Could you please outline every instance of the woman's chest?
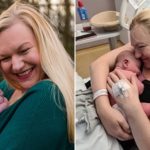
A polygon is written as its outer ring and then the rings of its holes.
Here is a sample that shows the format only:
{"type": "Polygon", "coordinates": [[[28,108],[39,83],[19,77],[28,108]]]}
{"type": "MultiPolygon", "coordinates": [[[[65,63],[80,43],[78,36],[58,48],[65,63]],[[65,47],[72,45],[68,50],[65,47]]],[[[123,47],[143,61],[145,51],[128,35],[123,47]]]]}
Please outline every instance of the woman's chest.
{"type": "Polygon", "coordinates": [[[18,90],[14,91],[14,92],[9,99],[9,106],[13,105],[13,104],[19,100],[23,95],[23,93],[21,91],[18,90]]]}
{"type": "Polygon", "coordinates": [[[141,102],[145,102],[150,103],[150,81],[148,80],[144,80],[143,82],[144,86],[144,90],[142,94],[140,96],[140,100],[141,102]]]}

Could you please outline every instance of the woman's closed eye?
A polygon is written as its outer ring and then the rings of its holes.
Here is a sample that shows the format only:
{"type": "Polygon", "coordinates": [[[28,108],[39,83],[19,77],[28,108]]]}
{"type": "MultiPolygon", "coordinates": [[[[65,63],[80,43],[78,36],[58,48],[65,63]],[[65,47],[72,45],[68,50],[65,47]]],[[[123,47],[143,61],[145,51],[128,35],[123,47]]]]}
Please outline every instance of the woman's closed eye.
{"type": "Polygon", "coordinates": [[[6,62],[10,60],[12,58],[10,57],[4,57],[0,59],[0,62],[6,62]]]}
{"type": "Polygon", "coordinates": [[[26,48],[19,51],[20,56],[21,55],[24,55],[28,53],[30,48],[26,48]]]}
{"type": "Polygon", "coordinates": [[[145,45],[141,45],[137,46],[137,49],[142,49],[146,47],[145,45]]]}

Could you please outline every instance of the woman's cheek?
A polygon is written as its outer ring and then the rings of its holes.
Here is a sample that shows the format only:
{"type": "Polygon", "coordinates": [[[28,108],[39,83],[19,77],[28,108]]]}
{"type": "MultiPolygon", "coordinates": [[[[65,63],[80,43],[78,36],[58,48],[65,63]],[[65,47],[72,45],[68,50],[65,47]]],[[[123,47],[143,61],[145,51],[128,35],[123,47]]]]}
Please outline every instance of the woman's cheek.
{"type": "Polygon", "coordinates": [[[5,63],[5,64],[1,62],[0,67],[1,72],[5,74],[6,73],[10,72],[10,64],[9,63],[5,63]]]}

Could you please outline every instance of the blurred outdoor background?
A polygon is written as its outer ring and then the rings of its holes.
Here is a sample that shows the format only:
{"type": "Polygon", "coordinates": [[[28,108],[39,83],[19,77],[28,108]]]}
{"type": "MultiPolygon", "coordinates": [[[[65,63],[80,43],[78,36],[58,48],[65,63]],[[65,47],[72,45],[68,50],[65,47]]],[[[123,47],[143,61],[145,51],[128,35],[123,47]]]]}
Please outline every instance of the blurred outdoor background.
{"type": "MultiPolygon", "coordinates": [[[[17,0],[18,1],[28,2],[34,5],[38,8],[40,12],[45,14],[49,17],[51,22],[55,25],[57,30],[58,30],[60,40],[61,40],[65,48],[72,58],[73,60],[74,58],[74,0],[17,0]]],[[[16,1],[16,0],[0,0],[0,13],[4,10],[8,8],[12,3],[16,1]]]]}

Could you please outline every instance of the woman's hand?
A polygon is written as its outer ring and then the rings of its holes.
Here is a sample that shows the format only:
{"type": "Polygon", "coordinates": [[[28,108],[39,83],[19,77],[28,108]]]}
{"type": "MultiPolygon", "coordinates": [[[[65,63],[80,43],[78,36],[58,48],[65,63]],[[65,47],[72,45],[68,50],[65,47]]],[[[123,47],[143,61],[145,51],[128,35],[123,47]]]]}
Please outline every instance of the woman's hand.
{"type": "MultiPolygon", "coordinates": [[[[138,90],[136,82],[136,77],[134,76],[131,77],[131,81],[127,80],[127,78],[119,71],[117,70],[112,73],[110,73],[107,82],[108,80],[107,88],[110,93],[112,93],[112,88],[114,85],[115,84],[121,81],[122,81],[129,87],[125,88],[125,91],[123,95],[121,93],[121,96],[115,96],[114,98],[117,103],[125,112],[125,113],[128,112],[133,109],[133,108],[137,103],[139,106],[140,101],[139,100],[138,90]]],[[[112,96],[114,96],[113,93],[112,96]]],[[[123,86],[124,88],[124,85],[123,86]]]]}
{"type": "Polygon", "coordinates": [[[122,80],[127,83],[130,87],[130,88],[122,90],[120,91],[126,91],[127,93],[127,95],[120,94],[123,96],[121,97],[118,93],[118,95],[115,99],[118,105],[121,107],[125,114],[128,121],[134,138],[137,145],[139,149],[144,150],[149,150],[150,146],[150,141],[149,143],[150,135],[150,124],[149,120],[143,110],[141,106],[141,104],[138,97],[138,91],[136,83],[136,79],[133,75],[133,77],[131,77],[131,81],[129,81],[125,78],[123,74],[122,74],[118,71],[116,71],[116,72],[109,75],[108,82],[108,89],[111,90],[111,88],[113,85],[114,84],[120,80],[122,80]]]}
{"type": "Polygon", "coordinates": [[[103,107],[102,106],[100,110],[99,108],[101,107],[97,108],[97,111],[101,119],[101,121],[104,127],[108,134],[118,139],[123,141],[126,140],[132,139],[132,136],[130,131],[129,126],[123,115],[117,110],[111,107],[108,108],[108,106],[106,109],[103,107]]]}

